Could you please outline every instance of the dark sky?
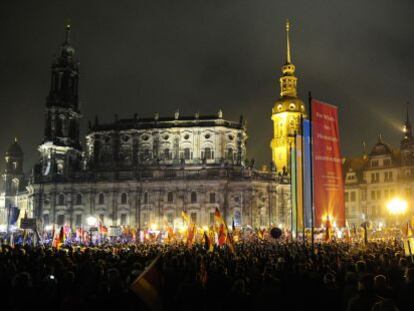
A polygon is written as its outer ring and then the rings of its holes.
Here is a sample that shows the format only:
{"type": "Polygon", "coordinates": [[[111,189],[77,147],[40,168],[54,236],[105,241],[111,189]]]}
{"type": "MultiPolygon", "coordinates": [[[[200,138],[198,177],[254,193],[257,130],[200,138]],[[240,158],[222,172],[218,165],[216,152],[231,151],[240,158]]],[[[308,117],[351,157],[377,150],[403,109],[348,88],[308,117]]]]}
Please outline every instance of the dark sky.
{"type": "Polygon", "coordinates": [[[285,60],[285,41],[284,24],[287,17],[291,20],[292,55],[299,80],[299,95],[305,100],[310,89],[317,98],[338,106],[340,110],[340,124],[343,154],[347,156],[360,153],[362,140],[366,140],[369,149],[376,141],[378,133],[382,132],[384,139],[393,146],[398,146],[401,136],[401,125],[405,112],[405,102],[412,101],[411,115],[414,124],[414,2],[410,0],[341,1],[203,0],[40,1],[9,1],[2,3],[0,11],[0,105],[1,109],[0,154],[4,153],[14,136],[18,136],[26,155],[26,170],[37,160],[37,145],[42,141],[45,100],[50,84],[50,66],[53,56],[64,39],[64,26],[67,19],[71,18],[72,30],[71,37],[81,64],[80,94],[82,102],[81,109],[84,116],[82,127],[98,113],[101,121],[112,121],[116,112],[121,117],[130,117],[136,112],[142,116],[151,116],[158,111],[162,115],[172,115],[178,107],[183,114],[214,113],[221,107],[226,118],[238,120],[240,113],[247,118],[249,135],[248,156],[255,158],[257,163],[270,163],[269,142],[272,136],[271,109],[279,94],[278,80],[281,66],[285,60]]]}

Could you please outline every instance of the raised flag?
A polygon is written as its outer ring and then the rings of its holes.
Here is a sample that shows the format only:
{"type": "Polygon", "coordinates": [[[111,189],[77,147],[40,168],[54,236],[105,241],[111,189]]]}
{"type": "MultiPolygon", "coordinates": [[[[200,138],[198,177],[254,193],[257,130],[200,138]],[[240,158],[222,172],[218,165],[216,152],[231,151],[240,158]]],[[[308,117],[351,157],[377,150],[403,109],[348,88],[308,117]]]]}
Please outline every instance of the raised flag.
{"type": "Polygon", "coordinates": [[[295,139],[296,155],[296,168],[295,170],[297,175],[296,178],[296,190],[297,194],[296,196],[297,200],[296,204],[297,212],[297,230],[303,231],[304,221],[303,190],[304,190],[303,185],[303,158],[302,160],[303,154],[303,139],[302,135],[297,134],[295,139]]]}
{"type": "Polygon", "coordinates": [[[342,170],[342,161],[339,140],[338,112],[337,107],[312,99],[312,127],[313,161],[314,200],[315,220],[315,226],[320,226],[328,215],[331,221],[341,227],[345,227],[345,217],[344,188],[342,170]]]}
{"type": "Polygon", "coordinates": [[[226,240],[227,236],[225,230],[224,224],[220,224],[219,226],[218,237],[218,244],[220,247],[226,244],[226,240]]]}
{"type": "Polygon", "coordinates": [[[311,162],[311,142],[310,131],[311,133],[310,125],[310,121],[306,119],[303,119],[303,125],[302,129],[303,137],[302,141],[303,145],[303,201],[304,217],[305,215],[304,223],[306,228],[310,228],[312,225],[312,198],[311,194],[312,188],[311,175],[312,171],[311,162]]]}
{"type": "Polygon", "coordinates": [[[131,291],[138,295],[150,310],[158,311],[163,309],[162,304],[161,292],[163,287],[163,278],[161,272],[157,266],[160,256],[159,254],[153,261],[130,286],[131,291]]]}
{"type": "Polygon", "coordinates": [[[191,248],[194,242],[195,236],[195,226],[194,224],[190,224],[187,231],[187,247],[191,248]]]}
{"type": "Polygon", "coordinates": [[[182,217],[185,223],[188,225],[190,224],[190,219],[188,215],[185,211],[182,211],[182,217]]]}

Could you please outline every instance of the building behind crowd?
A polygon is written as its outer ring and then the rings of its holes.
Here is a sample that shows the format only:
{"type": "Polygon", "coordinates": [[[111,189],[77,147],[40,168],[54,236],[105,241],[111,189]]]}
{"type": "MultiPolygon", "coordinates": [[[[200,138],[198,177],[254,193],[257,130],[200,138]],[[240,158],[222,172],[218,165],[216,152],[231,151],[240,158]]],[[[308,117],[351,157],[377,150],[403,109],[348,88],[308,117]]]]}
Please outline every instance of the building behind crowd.
{"type": "Polygon", "coordinates": [[[380,134],[377,142],[368,153],[365,150],[365,143],[363,154],[358,157],[345,159],[344,164],[345,186],[345,202],[347,219],[350,224],[358,225],[365,221],[370,221],[375,226],[379,227],[387,225],[394,225],[410,218],[412,211],[414,180],[414,139],[412,134],[412,130],[407,108],[407,114],[403,129],[403,136],[399,148],[393,148],[385,142],[380,134]],[[407,213],[399,217],[391,214],[387,207],[388,203],[394,198],[398,198],[407,202],[409,207],[407,213]]]}
{"type": "Polygon", "coordinates": [[[67,26],[65,42],[61,45],[59,55],[51,65],[51,83],[45,109],[44,139],[38,147],[40,158],[28,176],[23,173],[23,153],[17,141],[13,142],[5,156],[6,168],[3,175],[4,189],[0,199],[2,223],[6,222],[10,208],[15,205],[21,209],[20,217],[26,214],[37,219],[42,227],[50,224],[69,225],[73,228],[86,225],[86,219],[90,216],[96,217],[102,224],[138,227],[143,229],[151,227],[162,227],[166,224],[174,225],[180,218],[184,210],[198,226],[208,226],[214,222],[214,212],[217,207],[225,217],[227,223],[256,228],[263,226],[290,226],[290,180],[288,175],[289,141],[298,130],[300,117],[305,113],[303,103],[297,98],[295,68],[290,59],[289,36],[287,42],[287,63],[282,67],[281,96],[273,108],[274,136],[271,146],[275,165],[266,170],[254,169],[254,162],[247,159],[247,141],[248,137],[245,120],[232,121],[225,119],[222,110],[213,115],[200,115],[186,116],[177,111],[170,117],[163,117],[157,113],[152,117],[142,117],[136,114],[129,118],[121,119],[116,116],[112,123],[101,123],[97,118],[89,124],[85,142],[80,138],[80,121],[82,117],[79,104],[79,64],[76,59],[76,53],[70,41],[70,26],[67,26]]]}

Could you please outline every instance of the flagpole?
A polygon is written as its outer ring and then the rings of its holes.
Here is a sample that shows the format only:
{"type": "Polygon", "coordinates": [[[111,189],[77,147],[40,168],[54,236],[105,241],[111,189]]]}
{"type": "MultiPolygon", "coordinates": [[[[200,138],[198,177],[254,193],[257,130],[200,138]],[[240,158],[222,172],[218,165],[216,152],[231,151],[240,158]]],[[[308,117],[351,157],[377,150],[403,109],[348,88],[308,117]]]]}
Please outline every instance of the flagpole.
{"type": "MultiPolygon", "coordinates": [[[[293,198],[293,189],[294,191],[293,182],[293,176],[292,171],[293,173],[292,167],[293,169],[292,158],[292,153],[293,151],[292,144],[289,145],[290,151],[290,157],[289,161],[290,171],[290,182],[291,194],[291,198],[293,198]]],[[[293,215],[294,215],[293,210],[293,205],[294,203],[292,199],[291,201],[291,215],[290,219],[291,227],[291,239],[293,242],[293,220],[294,222],[293,215]]]]}
{"type": "Polygon", "coordinates": [[[295,180],[295,212],[296,210],[295,217],[295,239],[299,238],[298,237],[298,194],[298,186],[297,175],[298,177],[297,168],[297,151],[296,139],[298,134],[295,130],[294,140],[295,158],[294,156],[295,161],[294,166],[295,164],[295,175],[296,173],[295,180]]]}
{"type": "Polygon", "coordinates": [[[305,168],[305,162],[304,158],[305,156],[304,139],[303,120],[303,116],[301,113],[300,119],[301,139],[301,167],[302,171],[301,173],[302,177],[302,181],[301,185],[302,189],[302,227],[303,241],[304,245],[306,244],[305,225],[305,178],[304,174],[305,168]]]}
{"type": "Polygon", "coordinates": [[[313,130],[312,131],[313,126],[312,121],[312,95],[311,91],[308,92],[309,116],[309,120],[310,146],[309,151],[310,149],[310,185],[311,189],[310,193],[311,211],[311,244],[313,250],[314,248],[314,210],[313,193],[314,189],[313,180],[313,138],[312,134],[313,130]]]}

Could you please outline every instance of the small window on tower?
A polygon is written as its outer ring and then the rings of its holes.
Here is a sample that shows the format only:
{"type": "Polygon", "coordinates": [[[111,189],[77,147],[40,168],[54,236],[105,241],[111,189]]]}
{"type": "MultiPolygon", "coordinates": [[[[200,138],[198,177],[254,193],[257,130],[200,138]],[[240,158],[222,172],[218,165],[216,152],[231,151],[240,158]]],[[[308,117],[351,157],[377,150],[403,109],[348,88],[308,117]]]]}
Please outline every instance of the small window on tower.
{"type": "Polygon", "coordinates": [[[13,163],[13,168],[15,171],[18,167],[18,164],[15,160],[13,163]]]}

